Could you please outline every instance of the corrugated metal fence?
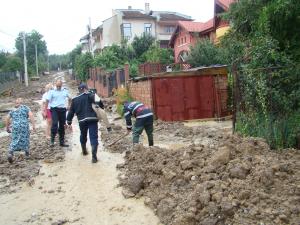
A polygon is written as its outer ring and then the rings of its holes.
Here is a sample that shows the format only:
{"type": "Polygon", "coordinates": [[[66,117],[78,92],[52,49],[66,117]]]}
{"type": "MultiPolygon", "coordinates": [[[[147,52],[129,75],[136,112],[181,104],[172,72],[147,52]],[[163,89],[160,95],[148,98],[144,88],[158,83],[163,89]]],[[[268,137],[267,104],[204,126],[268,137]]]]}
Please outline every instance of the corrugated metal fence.
{"type": "Polygon", "coordinates": [[[6,91],[14,86],[15,86],[15,82],[19,82],[20,78],[20,73],[16,72],[0,72],[0,93],[2,93],[6,91]]]}

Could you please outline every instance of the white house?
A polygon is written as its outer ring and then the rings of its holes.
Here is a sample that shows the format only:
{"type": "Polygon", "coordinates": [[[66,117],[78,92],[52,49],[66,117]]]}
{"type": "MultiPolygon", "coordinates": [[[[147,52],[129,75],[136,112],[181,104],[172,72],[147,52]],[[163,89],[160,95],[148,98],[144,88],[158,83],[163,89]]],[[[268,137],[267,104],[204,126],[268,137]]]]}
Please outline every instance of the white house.
{"type": "MultiPolygon", "coordinates": [[[[130,5],[127,9],[116,9],[112,10],[112,17],[104,20],[101,26],[97,27],[93,33],[93,51],[97,51],[113,44],[121,44],[122,40],[125,39],[130,43],[132,42],[135,36],[140,36],[144,33],[151,34],[159,42],[161,47],[167,47],[178,21],[192,21],[191,17],[186,15],[181,14],[176,12],[160,11],[154,11],[150,10],[149,3],[145,3],[145,9],[132,9],[130,5]]],[[[85,45],[86,39],[82,38],[80,40],[84,47],[85,45]]],[[[89,38],[89,34],[83,37],[89,38]]]]}

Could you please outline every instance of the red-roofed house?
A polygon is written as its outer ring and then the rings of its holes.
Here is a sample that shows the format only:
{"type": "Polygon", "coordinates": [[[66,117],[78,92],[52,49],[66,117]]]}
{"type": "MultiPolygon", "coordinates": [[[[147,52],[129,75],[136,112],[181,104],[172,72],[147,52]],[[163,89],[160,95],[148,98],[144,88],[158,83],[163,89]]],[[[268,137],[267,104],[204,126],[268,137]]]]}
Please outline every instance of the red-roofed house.
{"type": "Polygon", "coordinates": [[[185,61],[191,46],[193,46],[199,39],[200,38],[209,38],[214,41],[214,32],[212,32],[214,27],[213,24],[213,18],[205,23],[200,22],[184,21],[179,21],[177,26],[172,36],[170,41],[170,45],[174,50],[175,62],[183,62],[185,61]]]}
{"type": "Polygon", "coordinates": [[[196,44],[197,41],[202,38],[208,38],[212,41],[216,43],[219,39],[222,36],[228,31],[229,27],[229,23],[221,19],[218,15],[223,12],[228,11],[230,4],[236,0],[215,0],[214,13],[215,17],[204,23],[200,22],[186,21],[179,21],[177,26],[174,32],[171,37],[169,44],[174,50],[175,63],[181,62],[185,62],[186,59],[189,53],[190,47],[196,44]]]}

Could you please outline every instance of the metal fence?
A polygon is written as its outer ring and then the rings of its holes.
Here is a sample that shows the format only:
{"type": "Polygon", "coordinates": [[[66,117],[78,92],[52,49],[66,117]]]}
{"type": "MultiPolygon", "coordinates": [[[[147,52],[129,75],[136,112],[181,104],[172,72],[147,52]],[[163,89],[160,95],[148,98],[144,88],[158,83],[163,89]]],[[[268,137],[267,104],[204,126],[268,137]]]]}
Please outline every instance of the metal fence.
{"type": "Polygon", "coordinates": [[[22,77],[19,72],[0,72],[0,93],[2,93],[15,86],[16,82],[20,82],[18,81],[22,80],[22,77]]]}

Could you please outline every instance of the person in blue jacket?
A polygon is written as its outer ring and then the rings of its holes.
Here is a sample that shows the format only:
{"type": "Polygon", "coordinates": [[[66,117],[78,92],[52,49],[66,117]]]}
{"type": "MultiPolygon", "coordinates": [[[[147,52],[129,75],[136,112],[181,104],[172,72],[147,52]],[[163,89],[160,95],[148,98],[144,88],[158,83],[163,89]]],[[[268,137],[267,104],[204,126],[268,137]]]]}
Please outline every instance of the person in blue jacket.
{"type": "Polygon", "coordinates": [[[154,145],[153,136],[153,114],[151,110],[146,106],[142,103],[137,101],[132,101],[134,102],[125,102],[124,105],[123,111],[126,122],[127,130],[129,131],[133,130],[133,143],[137,143],[139,142],[139,138],[145,128],[145,130],[148,138],[148,142],[149,146],[153,146],[154,145]],[[132,122],[131,118],[133,115],[136,119],[134,126],[132,128],[132,122]]]}

